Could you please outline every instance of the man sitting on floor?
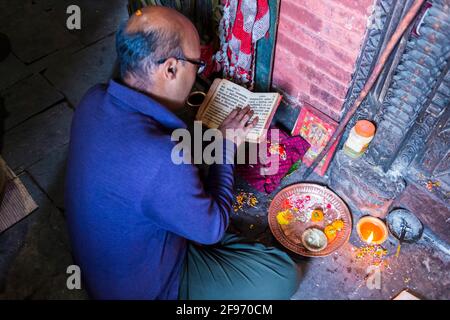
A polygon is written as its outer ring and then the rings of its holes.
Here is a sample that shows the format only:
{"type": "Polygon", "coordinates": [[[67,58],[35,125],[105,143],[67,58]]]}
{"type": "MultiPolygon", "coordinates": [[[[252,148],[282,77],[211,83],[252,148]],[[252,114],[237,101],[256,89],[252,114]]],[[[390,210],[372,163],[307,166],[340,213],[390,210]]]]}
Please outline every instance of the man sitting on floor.
{"type": "MultiPolygon", "coordinates": [[[[177,11],[162,7],[147,7],[132,16],[117,33],[117,50],[121,73],[120,81],[111,80],[108,85],[97,85],[89,90],[77,108],[73,119],[68,162],[65,196],[68,223],[75,261],[80,267],[87,290],[93,298],[102,299],[289,299],[298,287],[298,275],[296,265],[285,252],[256,243],[246,242],[236,236],[225,234],[232,210],[233,164],[211,164],[205,183],[201,180],[197,167],[190,164],[175,165],[170,157],[175,143],[171,141],[172,130],[187,127],[173,112],[182,107],[194,83],[199,66],[200,49],[199,36],[192,23],[177,11]]],[[[227,129],[242,129],[240,140],[256,125],[257,120],[248,123],[253,113],[247,108],[234,110],[219,128],[223,133],[227,129]]],[[[231,143],[233,151],[225,156],[232,157],[236,147],[231,143]]]]}

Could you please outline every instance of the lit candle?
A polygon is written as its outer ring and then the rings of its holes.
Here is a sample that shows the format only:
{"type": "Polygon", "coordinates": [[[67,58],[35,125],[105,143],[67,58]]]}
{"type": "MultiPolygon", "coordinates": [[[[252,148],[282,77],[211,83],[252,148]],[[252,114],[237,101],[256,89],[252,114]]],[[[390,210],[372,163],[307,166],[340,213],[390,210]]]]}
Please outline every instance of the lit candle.
{"type": "Polygon", "coordinates": [[[367,243],[370,244],[372,243],[374,237],[374,233],[375,232],[371,231],[369,237],[367,239],[367,243]]]}
{"type": "Polygon", "coordinates": [[[368,216],[361,218],[358,222],[357,227],[357,231],[359,236],[361,240],[368,244],[380,244],[387,240],[388,234],[388,230],[384,222],[377,218],[368,216]]]}

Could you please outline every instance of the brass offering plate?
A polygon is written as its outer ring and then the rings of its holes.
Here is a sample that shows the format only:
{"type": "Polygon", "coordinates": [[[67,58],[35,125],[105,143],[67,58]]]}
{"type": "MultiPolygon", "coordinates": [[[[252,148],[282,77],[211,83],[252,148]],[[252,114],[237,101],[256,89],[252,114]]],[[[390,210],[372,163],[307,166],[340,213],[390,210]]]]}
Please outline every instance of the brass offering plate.
{"type": "Polygon", "coordinates": [[[327,256],[334,252],[344,245],[349,239],[352,228],[352,221],[350,211],[344,202],[333,192],[326,187],[310,183],[298,183],[285,188],[276,195],[270,204],[268,217],[270,229],[275,237],[283,246],[292,251],[303,256],[316,257],[327,256]],[[317,252],[313,252],[306,249],[302,242],[302,235],[305,230],[312,227],[322,230],[337,220],[342,220],[344,225],[340,231],[336,233],[336,237],[328,242],[327,246],[322,250],[317,252]],[[280,212],[284,212],[287,210],[292,213],[293,220],[287,224],[280,224],[276,217],[280,212]],[[322,209],[323,215],[323,220],[315,222],[311,220],[312,210],[322,209]]]}

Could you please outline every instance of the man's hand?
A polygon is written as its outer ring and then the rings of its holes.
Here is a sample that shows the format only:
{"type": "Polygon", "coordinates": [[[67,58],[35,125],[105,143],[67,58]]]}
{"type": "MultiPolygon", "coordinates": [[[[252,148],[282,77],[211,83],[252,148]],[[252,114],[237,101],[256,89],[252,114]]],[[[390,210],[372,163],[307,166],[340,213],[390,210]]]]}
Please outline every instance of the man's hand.
{"type": "Polygon", "coordinates": [[[235,108],[227,117],[218,128],[222,133],[225,138],[234,142],[238,148],[242,142],[244,142],[247,135],[257,124],[260,118],[256,117],[250,122],[249,121],[252,117],[254,115],[254,111],[248,105],[242,109],[239,107],[235,108]]]}

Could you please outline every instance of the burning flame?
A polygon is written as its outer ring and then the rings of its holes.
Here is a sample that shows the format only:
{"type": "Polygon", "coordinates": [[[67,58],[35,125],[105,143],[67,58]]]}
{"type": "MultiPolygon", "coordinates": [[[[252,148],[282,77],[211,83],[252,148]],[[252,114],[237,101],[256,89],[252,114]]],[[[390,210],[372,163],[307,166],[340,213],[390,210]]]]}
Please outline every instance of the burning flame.
{"type": "Polygon", "coordinates": [[[370,244],[372,243],[374,236],[374,232],[372,231],[369,236],[367,240],[367,243],[370,244]]]}

